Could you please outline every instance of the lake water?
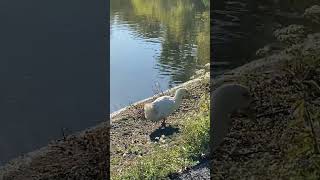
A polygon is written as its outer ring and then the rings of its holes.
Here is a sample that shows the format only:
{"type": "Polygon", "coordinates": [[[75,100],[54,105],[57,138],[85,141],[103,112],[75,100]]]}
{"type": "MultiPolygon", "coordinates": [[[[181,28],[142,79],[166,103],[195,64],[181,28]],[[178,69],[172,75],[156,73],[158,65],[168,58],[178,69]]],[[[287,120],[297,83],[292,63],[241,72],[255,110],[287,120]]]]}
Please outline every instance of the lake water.
{"type": "Polygon", "coordinates": [[[103,121],[109,110],[106,107],[108,101],[107,88],[108,81],[107,66],[107,46],[104,38],[105,28],[105,5],[103,1],[72,0],[68,1],[57,0],[53,1],[32,0],[28,1],[20,0],[15,1],[3,0],[0,4],[0,20],[1,24],[0,33],[0,128],[0,165],[12,158],[22,154],[44,146],[51,140],[62,137],[61,129],[66,127],[66,134],[82,130],[103,121]]]}
{"type": "Polygon", "coordinates": [[[110,84],[111,91],[110,98],[110,112],[115,111],[134,102],[144,99],[153,95],[161,90],[165,90],[190,79],[197,69],[203,66],[210,61],[210,32],[209,9],[208,1],[192,0],[111,0],[111,9],[110,22],[111,26],[110,43],[110,71],[111,75],[110,84]]]}
{"type": "Polygon", "coordinates": [[[216,2],[211,12],[211,32],[210,28],[210,8],[206,0],[111,0],[111,11],[110,22],[111,26],[110,45],[110,66],[111,70],[110,89],[110,111],[113,112],[134,102],[150,97],[160,90],[165,90],[188,80],[197,70],[210,61],[210,36],[213,43],[211,45],[213,62],[210,66],[213,68],[212,75],[214,77],[226,71],[241,65],[251,60],[256,50],[260,48],[271,39],[273,18],[270,14],[270,9],[264,12],[257,10],[255,2],[245,0],[216,2]]]}

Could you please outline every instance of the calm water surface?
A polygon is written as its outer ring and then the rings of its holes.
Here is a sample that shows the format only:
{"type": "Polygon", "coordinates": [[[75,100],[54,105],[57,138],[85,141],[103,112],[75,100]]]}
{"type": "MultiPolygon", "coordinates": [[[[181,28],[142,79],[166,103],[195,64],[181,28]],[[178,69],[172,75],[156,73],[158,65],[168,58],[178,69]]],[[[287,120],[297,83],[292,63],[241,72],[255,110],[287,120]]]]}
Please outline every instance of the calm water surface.
{"type": "Polygon", "coordinates": [[[104,3],[84,0],[71,0],[67,2],[62,0],[52,1],[32,0],[28,1],[20,0],[15,1],[3,0],[0,4],[0,20],[1,24],[0,33],[0,127],[0,165],[12,158],[46,145],[49,141],[62,137],[61,129],[66,128],[66,134],[82,130],[104,120],[107,111],[106,107],[107,97],[106,92],[108,82],[106,60],[107,55],[106,42],[104,38],[105,16],[104,3]]]}
{"type": "Polygon", "coordinates": [[[198,68],[209,62],[210,46],[210,36],[209,5],[205,3],[207,1],[191,0],[111,0],[111,12],[110,21],[111,25],[110,46],[110,56],[111,82],[110,107],[112,112],[132,103],[143,99],[153,95],[160,90],[164,90],[188,80],[198,68]]]}

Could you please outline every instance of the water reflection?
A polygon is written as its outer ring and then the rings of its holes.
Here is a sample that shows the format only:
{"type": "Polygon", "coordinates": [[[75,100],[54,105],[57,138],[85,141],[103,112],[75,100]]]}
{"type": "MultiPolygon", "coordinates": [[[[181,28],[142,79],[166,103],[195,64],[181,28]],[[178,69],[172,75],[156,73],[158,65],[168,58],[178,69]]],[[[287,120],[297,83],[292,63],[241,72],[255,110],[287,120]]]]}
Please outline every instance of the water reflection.
{"type": "Polygon", "coordinates": [[[111,39],[111,111],[114,111],[132,102],[140,100],[153,95],[155,90],[153,87],[155,83],[159,84],[162,90],[166,89],[183,82],[187,81],[194,73],[197,69],[210,61],[210,33],[209,10],[209,0],[143,0],[111,0],[111,39]]]}

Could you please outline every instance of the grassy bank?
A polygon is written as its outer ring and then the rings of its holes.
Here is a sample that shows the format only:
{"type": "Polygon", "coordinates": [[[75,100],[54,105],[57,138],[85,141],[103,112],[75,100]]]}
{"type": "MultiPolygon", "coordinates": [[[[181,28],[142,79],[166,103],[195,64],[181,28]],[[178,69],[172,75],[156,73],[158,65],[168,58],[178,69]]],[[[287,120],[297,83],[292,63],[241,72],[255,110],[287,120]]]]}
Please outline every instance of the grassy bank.
{"type": "Polygon", "coordinates": [[[184,168],[194,165],[201,156],[208,149],[209,135],[208,133],[209,129],[209,98],[204,96],[201,99],[198,110],[187,113],[180,121],[183,121],[182,132],[177,136],[169,140],[172,142],[166,143],[164,139],[160,138],[159,142],[152,145],[150,154],[139,158],[124,172],[113,176],[112,179],[157,179],[165,177],[172,173],[184,170],[184,168]]]}
{"type": "MultiPolygon", "coordinates": [[[[160,123],[149,122],[141,116],[136,117],[132,117],[136,112],[121,120],[114,122],[111,132],[111,179],[156,179],[163,178],[173,173],[180,172],[189,167],[197,163],[208,149],[209,135],[209,121],[210,117],[209,108],[209,102],[208,79],[200,84],[188,89],[192,95],[186,98],[178,111],[168,118],[169,126],[164,130],[159,129],[160,123]]],[[[137,110],[142,107],[136,107],[137,110]]]]}

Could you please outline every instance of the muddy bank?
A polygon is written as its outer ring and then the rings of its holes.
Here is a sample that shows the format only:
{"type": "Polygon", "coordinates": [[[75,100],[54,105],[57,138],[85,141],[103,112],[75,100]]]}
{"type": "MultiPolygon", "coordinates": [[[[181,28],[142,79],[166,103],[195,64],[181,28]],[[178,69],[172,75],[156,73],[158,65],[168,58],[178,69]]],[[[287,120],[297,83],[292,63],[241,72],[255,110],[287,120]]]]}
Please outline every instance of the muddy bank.
{"type": "Polygon", "coordinates": [[[36,179],[105,179],[109,173],[109,161],[108,157],[109,149],[109,133],[110,127],[108,121],[95,127],[86,130],[80,133],[69,136],[51,143],[47,146],[35,151],[15,159],[11,161],[4,166],[0,168],[0,179],[6,180],[17,179],[33,180],[36,179]]]}

